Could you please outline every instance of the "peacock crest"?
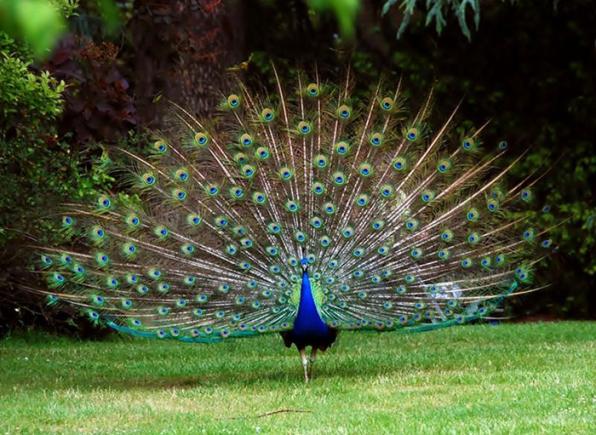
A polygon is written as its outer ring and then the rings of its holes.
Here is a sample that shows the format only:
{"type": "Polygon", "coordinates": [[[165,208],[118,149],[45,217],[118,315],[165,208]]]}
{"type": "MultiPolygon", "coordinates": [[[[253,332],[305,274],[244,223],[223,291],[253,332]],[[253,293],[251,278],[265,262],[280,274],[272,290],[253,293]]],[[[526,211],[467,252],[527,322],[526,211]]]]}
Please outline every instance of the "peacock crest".
{"type": "Polygon", "coordinates": [[[217,121],[200,121],[179,106],[174,111],[182,126],[171,133],[157,135],[143,155],[121,149],[128,159],[125,171],[131,195],[100,195],[93,203],[70,205],[61,223],[77,248],[43,246],[38,269],[48,282],[44,292],[50,304],[68,303],[82,310],[92,320],[131,334],[196,342],[214,342],[227,338],[293,330],[306,272],[318,316],[331,329],[422,330],[463,323],[490,315],[504,298],[530,288],[535,264],[552,244],[546,233],[528,221],[522,211],[533,202],[531,177],[511,186],[506,183],[507,173],[523,156],[503,164],[507,143],[483,144],[480,137],[484,127],[466,131],[455,126],[455,110],[440,126],[429,126],[431,96],[415,113],[407,113],[401,84],[378,83],[365,101],[352,97],[350,71],[337,87],[322,80],[316,70],[283,83],[274,67],[275,88],[268,96],[253,93],[239,80],[236,91],[222,100],[217,121]]]}

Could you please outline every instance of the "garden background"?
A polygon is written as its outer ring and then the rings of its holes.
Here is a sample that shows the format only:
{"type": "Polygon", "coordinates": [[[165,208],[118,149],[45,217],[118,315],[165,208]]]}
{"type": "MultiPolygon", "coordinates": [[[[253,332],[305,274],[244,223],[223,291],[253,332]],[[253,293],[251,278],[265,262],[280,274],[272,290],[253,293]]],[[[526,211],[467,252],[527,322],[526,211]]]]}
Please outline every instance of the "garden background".
{"type": "Polygon", "coordinates": [[[596,207],[594,203],[596,116],[596,9],[590,0],[567,2],[549,1],[405,0],[245,0],[135,0],[0,0],[0,336],[14,329],[40,328],[84,336],[100,336],[106,332],[92,328],[83,317],[72,319],[66,313],[48,309],[43,301],[20,289],[18,284],[36,279],[29,272],[33,243],[59,242],[61,236],[52,219],[59,213],[55,206],[66,201],[87,199],[102,190],[117,191],[119,182],[102,165],[116,145],[140,150],[150,129],[168,129],[168,100],[172,100],[203,117],[217,104],[232,70],[254,83],[267,75],[271,59],[287,69],[316,63],[325,70],[339,74],[349,61],[361,83],[378,80],[380,73],[402,78],[414,103],[434,89],[436,116],[441,117],[462,101],[459,119],[477,124],[491,120],[483,138],[488,144],[505,138],[514,154],[530,149],[526,159],[516,169],[518,177],[537,169],[549,171],[536,187],[537,200],[550,208],[548,220],[561,223],[553,233],[556,247],[550,259],[541,263],[537,269],[538,282],[552,284],[545,290],[508,301],[501,317],[517,321],[536,319],[594,319],[595,223],[596,207]]]}

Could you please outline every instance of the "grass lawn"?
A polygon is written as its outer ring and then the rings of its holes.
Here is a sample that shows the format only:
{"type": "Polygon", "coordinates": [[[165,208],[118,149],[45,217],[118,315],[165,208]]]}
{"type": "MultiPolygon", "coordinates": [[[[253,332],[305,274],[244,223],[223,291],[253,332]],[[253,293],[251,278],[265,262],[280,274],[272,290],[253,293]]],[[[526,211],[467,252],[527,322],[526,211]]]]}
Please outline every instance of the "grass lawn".
{"type": "Polygon", "coordinates": [[[596,322],[566,322],[488,326],[465,326],[414,335],[363,333],[342,333],[336,345],[317,361],[314,381],[305,386],[297,351],[285,348],[279,335],[237,340],[211,345],[194,345],[168,341],[153,341],[117,337],[103,342],[81,342],[37,335],[13,337],[0,341],[0,433],[96,432],[179,433],[479,433],[596,433],[596,322]]]}

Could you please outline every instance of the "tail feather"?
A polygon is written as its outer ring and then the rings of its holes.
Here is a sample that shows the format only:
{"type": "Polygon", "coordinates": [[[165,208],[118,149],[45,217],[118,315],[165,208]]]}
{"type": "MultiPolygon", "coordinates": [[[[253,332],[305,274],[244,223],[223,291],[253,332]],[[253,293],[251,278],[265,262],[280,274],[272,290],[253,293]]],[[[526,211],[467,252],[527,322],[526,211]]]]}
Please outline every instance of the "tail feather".
{"type": "Polygon", "coordinates": [[[506,148],[504,142],[488,153],[480,138],[485,126],[463,133],[454,126],[459,104],[435,132],[429,123],[433,91],[412,118],[406,114],[401,81],[391,88],[379,81],[365,103],[353,96],[351,70],[337,88],[322,82],[316,68],[311,82],[301,72],[293,90],[285,85],[274,66],[275,93],[263,96],[252,93],[241,81],[236,92],[223,99],[217,121],[203,122],[175,104],[175,113],[181,127],[156,138],[143,156],[121,148],[130,163],[124,168],[132,195],[102,195],[92,204],[68,204],[62,230],[71,235],[71,247],[43,247],[38,270],[48,281],[48,289],[37,289],[53,304],[67,303],[86,312],[91,319],[132,334],[204,342],[291,329],[298,309],[302,264],[308,264],[313,294],[322,316],[329,325],[340,329],[419,330],[461,323],[490,314],[505,297],[527,291],[521,287],[531,282],[535,263],[542,257],[534,251],[551,247],[547,229],[536,229],[521,212],[532,200],[533,175],[508,189],[504,178],[525,154],[500,167],[506,148]]]}

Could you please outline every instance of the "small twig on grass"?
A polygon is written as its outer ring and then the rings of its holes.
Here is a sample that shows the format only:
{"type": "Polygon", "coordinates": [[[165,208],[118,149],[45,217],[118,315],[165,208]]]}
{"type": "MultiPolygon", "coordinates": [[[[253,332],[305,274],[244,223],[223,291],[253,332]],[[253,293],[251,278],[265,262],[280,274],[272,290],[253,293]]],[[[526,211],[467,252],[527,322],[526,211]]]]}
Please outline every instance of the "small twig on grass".
{"type": "Polygon", "coordinates": [[[248,416],[234,417],[224,418],[227,419],[239,419],[260,418],[267,417],[272,415],[284,413],[311,413],[313,412],[309,410],[295,409],[281,409],[279,410],[273,411],[258,415],[254,416],[248,416]]]}
{"type": "Polygon", "coordinates": [[[260,418],[270,416],[275,414],[284,413],[309,413],[313,412],[309,410],[293,409],[282,409],[278,410],[258,415],[254,418],[260,418]]]}

